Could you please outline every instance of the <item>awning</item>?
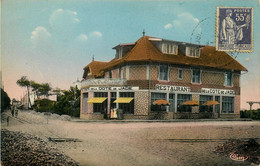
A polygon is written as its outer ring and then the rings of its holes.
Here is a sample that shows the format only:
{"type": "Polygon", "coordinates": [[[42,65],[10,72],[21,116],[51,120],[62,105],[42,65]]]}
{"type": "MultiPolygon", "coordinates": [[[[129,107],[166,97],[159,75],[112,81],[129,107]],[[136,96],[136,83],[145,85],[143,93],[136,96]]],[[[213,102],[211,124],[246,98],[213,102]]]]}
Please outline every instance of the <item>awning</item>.
{"type": "Polygon", "coordinates": [[[170,105],[170,104],[167,100],[161,99],[157,100],[156,99],[153,103],[153,105],[170,105]]]}
{"type": "Polygon", "coordinates": [[[202,105],[209,106],[216,105],[220,103],[216,101],[208,101],[206,102],[202,105]]]}
{"type": "Polygon", "coordinates": [[[122,97],[117,99],[113,102],[116,103],[129,103],[135,98],[124,97],[122,97]]]}
{"type": "Polygon", "coordinates": [[[186,101],[181,104],[183,105],[194,106],[198,106],[199,104],[199,102],[198,101],[190,100],[191,101],[186,101]]]}
{"type": "Polygon", "coordinates": [[[94,97],[89,100],[88,101],[89,104],[94,103],[102,103],[108,98],[106,97],[94,97]]]}

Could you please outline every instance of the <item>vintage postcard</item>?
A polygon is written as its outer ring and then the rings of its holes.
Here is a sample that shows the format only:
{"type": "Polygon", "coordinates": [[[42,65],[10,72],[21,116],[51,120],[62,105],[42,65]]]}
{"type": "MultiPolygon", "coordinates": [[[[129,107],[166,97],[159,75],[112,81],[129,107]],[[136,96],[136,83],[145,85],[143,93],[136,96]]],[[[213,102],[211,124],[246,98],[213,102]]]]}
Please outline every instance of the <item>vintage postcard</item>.
{"type": "Polygon", "coordinates": [[[132,0],[1,0],[1,161],[0,165],[6,166],[17,165],[40,166],[53,165],[76,166],[164,166],[227,165],[254,166],[260,164],[260,45],[260,9],[258,0],[132,0]]]}

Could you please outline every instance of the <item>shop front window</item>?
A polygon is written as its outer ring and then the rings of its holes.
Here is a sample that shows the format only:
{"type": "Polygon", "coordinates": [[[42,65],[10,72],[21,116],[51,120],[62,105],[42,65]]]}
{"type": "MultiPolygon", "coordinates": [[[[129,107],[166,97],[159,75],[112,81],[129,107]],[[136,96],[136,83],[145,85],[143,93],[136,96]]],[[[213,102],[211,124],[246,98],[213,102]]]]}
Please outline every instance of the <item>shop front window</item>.
{"type": "MultiPolygon", "coordinates": [[[[220,109],[220,104],[219,104],[215,105],[215,112],[219,113],[220,109]]],[[[215,96],[215,101],[218,101],[216,102],[220,103],[220,96],[215,96]]]]}
{"type": "MultiPolygon", "coordinates": [[[[93,103],[93,112],[96,113],[103,113],[101,114],[107,113],[107,98],[104,102],[100,103],[93,103]]],[[[108,96],[107,92],[94,92],[94,97],[108,97],[108,96]]]]}
{"type": "Polygon", "coordinates": [[[111,92],[110,95],[110,108],[112,109],[116,108],[116,103],[113,102],[117,99],[117,93],[115,92],[111,92]]]}
{"type": "Polygon", "coordinates": [[[186,101],[192,100],[192,95],[186,94],[178,94],[177,97],[177,112],[191,112],[192,108],[191,106],[183,105],[181,104],[186,101]]]}
{"type": "Polygon", "coordinates": [[[166,93],[151,93],[151,111],[166,111],[166,106],[154,105],[153,106],[153,102],[157,100],[162,99],[166,100],[166,93]]]}
{"type": "MultiPolygon", "coordinates": [[[[134,99],[129,103],[119,103],[119,109],[122,109],[124,114],[134,114],[134,99]]],[[[121,97],[130,97],[134,98],[134,92],[120,92],[119,95],[121,97]]]]}
{"type": "Polygon", "coordinates": [[[170,105],[169,108],[169,112],[175,112],[175,94],[171,93],[169,95],[169,101],[170,105]]]}
{"type": "Polygon", "coordinates": [[[234,97],[227,97],[223,96],[222,99],[222,113],[234,113],[234,97]]]}
{"type": "Polygon", "coordinates": [[[208,101],[212,101],[213,100],[213,96],[204,95],[200,95],[199,110],[201,112],[212,112],[213,110],[213,106],[204,106],[203,104],[208,101]]]}

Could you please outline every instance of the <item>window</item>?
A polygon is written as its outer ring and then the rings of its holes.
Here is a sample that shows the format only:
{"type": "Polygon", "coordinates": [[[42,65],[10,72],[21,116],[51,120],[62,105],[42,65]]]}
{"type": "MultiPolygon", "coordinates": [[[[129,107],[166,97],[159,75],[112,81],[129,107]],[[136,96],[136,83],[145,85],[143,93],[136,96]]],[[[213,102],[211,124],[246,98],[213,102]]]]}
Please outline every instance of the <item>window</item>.
{"type": "Polygon", "coordinates": [[[151,111],[166,111],[166,106],[153,105],[153,102],[157,100],[162,99],[166,100],[166,93],[151,93],[151,111]]]}
{"type": "Polygon", "coordinates": [[[112,109],[116,108],[116,103],[113,102],[117,99],[117,93],[115,92],[111,92],[110,95],[110,108],[112,109]]]}
{"type": "Polygon", "coordinates": [[[183,70],[182,69],[178,69],[178,79],[182,80],[183,76],[183,70]]]}
{"type": "Polygon", "coordinates": [[[188,56],[195,57],[199,57],[200,55],[200,49],[198,47],[192,46],[194,47],[189,46],[187,47],[186,48],[186,55],[188,56]]]}
{"type": "MultiPolygon", "coordinates": [[[[122,109],[124,114],[134,114],[134,99],[133,100],[129,103],[119,103],[119,109],[122,109]]],[[[119,95],[121,97],[131,97],[135,98],[134,97],[134,92],[120,92],[119,95]]]]}
{"type": "Polygon", "coordinates": [[[159,65],[159,80],[163,80],[168,81],[168,76],[169,74],[168,69],[168,65],[159,65]]]}
{"type": "Polygon", "coordinates": [[[227,97],[223,96],[222,99],[222,113],[234,113],[234,97],[227,97]]]}
{"type": "Polygon", "coordinates": [[[169,108],[169,112],[175,112],[175,94],[171,93],[169,95],[169,101],[170,105],[169,108]]]}
{"type": "Polygon", "coordinates": [[[200,69],[193,69],[192,72],[192,83],[201,83],[201,73],[200,69]]]}
{"type": "Polygon", "coordinates": [[[118,47],[120,48],[116,49],[116,53],[117,57],[116,55],[117,58],[122,58],[123,54],[123,48],[122,47],[118,47]]]}
{"type": "MultiPolygon", "coordinates": [[[[219,113],[220,109],[220,104],[219,104],[215,105],[215,112],[219,113]]],[[[220,103],[220,96],[215,96],[215,101],[219,102],[220,103]]]]}
{"type": "Polygon", "coordinates": [[[186,94],[178,94],[177,97],[177,111],[180,112],[191,112],[192,109],[191,106],[182,105],[183,102],[188,101],[192,99],[192,95],[186,94]]]}
{"type": "MultiPolygon", "coordinates": [[[[101,114],[107,113],[107,100],[106,100],[102,103],[93,103],[93,112],[96,113],[103,113],[101,114]]],[[[107,97],[107,92],[94,92],[94,97],[107,97]]]]}
{"type": "Polygon", "coordinates": [[[170,43],[163,43],[162,46],[162,52],[166,54],[173,54],[177,55],[178,51],[177,53],[178,49],[178,46],[176,44],[170,43]]]}
{"type": "Polygon", "coordinates": [[[200,103],[199,110],[201,112],[212,112],[213,110],[213,106],[205,106],[203,105],[205,102],[213,100],[213,96],[204,95],[200,95],[200,100],[199,105],[200,103]]]}
{"type": "Polygon", "coordinates": [[[192,96],[187,94],[178,94],[177,97],[177,111],[180,112],[191,112],[191,106],[182,105],[183,102],[188,101],[192,99],[192,96]]]}
{"type": "Polygon", "coordinates": [[[120,78],[123,79],[124,75],[124,68],[120,68],[120,78]]]}
{"type": "Polygon", "coordinates": [[[232,86],[232,73],[230,72],[225,72],[225,86],[232,86]]]}
{"type": "Polygon", "coordinates": [[[109,78],[112,78],[112,71],[109,71],[109,78]]]}

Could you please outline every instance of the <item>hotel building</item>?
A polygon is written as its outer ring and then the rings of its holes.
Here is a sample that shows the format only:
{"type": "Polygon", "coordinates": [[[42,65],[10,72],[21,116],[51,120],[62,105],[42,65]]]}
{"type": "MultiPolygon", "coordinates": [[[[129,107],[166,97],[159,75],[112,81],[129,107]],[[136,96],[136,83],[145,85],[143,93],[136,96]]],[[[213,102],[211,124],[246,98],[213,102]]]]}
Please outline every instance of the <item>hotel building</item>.
{"type": "Polygon", "coordinates": [[[216,51],[215,47],[168,40],[149,36],[143,36],[134,43],[120,44],[112,48],[116,50],[115,58],[108,62],[93,61],[84,68],[83,79],[81,83],[81,107],[80,118],[85,119],[111,119],[113,110],[117,108],[123,110],[123,115],[124,119],[153,119],[158,112],[163,115],[163,119],[185,118],[187,114],[189,118],[198,118],[206,113],[211,113],[211,118],[223,117],[239,117],[240,109],[240,73],[248,71],[239,62],[227,53],[222,51],[216,51]],[[153,105],[153,102],[159,99],[167,100],[170,104],[169,106],[163,106],[153,105]],[[196,101],[200,104],[197,106],[192,106],[182,105],[186,101],[196,101]],[[220,104],[209,106],[202,105],[208,101],[216,101],[220,104]]]}

